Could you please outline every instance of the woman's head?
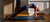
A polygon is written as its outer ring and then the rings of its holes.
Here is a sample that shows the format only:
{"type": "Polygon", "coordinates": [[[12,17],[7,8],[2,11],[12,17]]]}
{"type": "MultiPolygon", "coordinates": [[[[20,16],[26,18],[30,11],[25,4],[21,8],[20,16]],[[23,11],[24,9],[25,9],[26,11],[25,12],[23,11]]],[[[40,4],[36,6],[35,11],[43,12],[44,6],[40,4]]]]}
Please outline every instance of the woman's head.
{"type": "Polygon", "coordinates": [[[31,4],[29,4],[30,9],[31,8],[31,4]]]}

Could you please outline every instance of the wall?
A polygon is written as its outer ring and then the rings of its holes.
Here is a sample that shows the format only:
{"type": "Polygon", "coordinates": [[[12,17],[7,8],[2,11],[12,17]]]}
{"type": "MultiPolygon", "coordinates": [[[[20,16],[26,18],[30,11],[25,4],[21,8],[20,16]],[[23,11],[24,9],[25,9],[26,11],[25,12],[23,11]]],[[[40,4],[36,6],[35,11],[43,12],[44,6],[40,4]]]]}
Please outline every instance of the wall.
{"type": "MultiPolygon", "coordinates": [[[[12,3],[11,2],[12,2],[12,0],[5,0],[5,2],[4,2],[4,14],[12,14],[12,3]]],[[[27,4],[28,1],[27,0],[21,0],[21,5],[20,5],[21,8],[23,6],[27,4]]],[[[16,7],[16,3],[14,3],[14,7],[16,7]]],[[[41,0],[34,0],[34,1],[41,1],[41,0]]],[[[44,6],[42,5],[43,3],[41,5],[39,4],[40,6],[44,6]]],[[[46,1],[49,1],[49,0],[46,0],[46,1]]],[[[45,11],[48,11],[48,10],[45,10],[45,11]]],[[[44,12],[44,11],[41,11],[41,12],[44,12]]],[[[46,13],[48,13],[46,12],[46,13]]],[[[43,1],[43,0],[42,0],[43,1]]],[[[44,0],[45,1],[45,0],[44,0]]],[[[43,10],[43,9],[42,9],[43,10]]],[[[26,13],[26,12],[25,13],[26,13]]]]}
{"type": "Polygon", "coordinates": [[[13,0],[4,0],[4,14],[12,14],[12,4],[13,0]]]}
{"type": "Polygon", "coordinates": [[[12,3],[14,1],[12,0],[4,0],[4,5],[7,5],[12,3]]]}
{"type": "Polygon", "coordinates": [[[49,16],[50,14],[50,1],[49,3],[49,16]]]}
{"type": "Polygon", "coordinates": [[[28,0],[31,1],[50,1],[50,0],[28,0]]]}
{"type": "Polygon", "coordinates": [[[12,3],[9,4],[5,6],[4,7],[4,14],[12,14],[12,3]]]}
{"type": "Polygon", "coordinates": [[[5,0],[0,0],[0,22],[3,22],[3,12],[4,6],[4,2],[3,1],[5,0]]]}
{"type": "MultiPolygon", "coordinates": [[[[13,0],[4,0],[4,14],[12,14],[12,4],[13,0]]],[[[20,7],[21,7],[27,4],[27,0],[21,0],[21,2],[20,7]]],[[[16,0],[14,2],[14,9],[15,11],[16,4],[16,0]]]]}
{"type": "MultiPolygon", "coordinates": [[[[40,10],[39,13],[42,13],[49,14],[49,2],[30,2],[32,5],[32,3],[36,4],[37,7],[37,5],[40,6],[40,10]]],[[[50,0],[28,0],[28,2],[31,1],[50,1],[50,0]]]]}
{"type": "Polygon", "coordinates": [[[27,4],[28,1],[26,0],[21,0],[21,2],[20,7],[21,7],[27,4]]]}

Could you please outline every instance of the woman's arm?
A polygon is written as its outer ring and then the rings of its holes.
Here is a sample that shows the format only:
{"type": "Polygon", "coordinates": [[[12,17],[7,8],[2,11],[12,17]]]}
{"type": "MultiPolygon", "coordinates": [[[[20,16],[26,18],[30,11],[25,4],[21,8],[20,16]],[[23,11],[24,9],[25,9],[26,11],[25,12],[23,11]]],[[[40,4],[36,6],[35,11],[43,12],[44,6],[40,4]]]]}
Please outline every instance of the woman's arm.
{"type": "Polygon", "coordinates": [[[35,15],[37,19],[37,7],[35,5],[35,15]]]}
{"type": "Polygon", "coordinates": [[[40,7],[39,6],[35,6],[35,12],[36,20],[38,18],[37,13],[37,11],[40,11],[40,7]]]}

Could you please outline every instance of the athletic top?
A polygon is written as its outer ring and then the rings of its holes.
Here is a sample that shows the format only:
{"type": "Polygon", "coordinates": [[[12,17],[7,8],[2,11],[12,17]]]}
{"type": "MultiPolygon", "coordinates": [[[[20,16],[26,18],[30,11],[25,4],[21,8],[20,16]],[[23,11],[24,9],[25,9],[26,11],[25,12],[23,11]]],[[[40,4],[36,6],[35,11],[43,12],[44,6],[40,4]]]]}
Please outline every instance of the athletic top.
{"type": "MultiPolygon", "coordinates": [[[[35,5],[36,6],[35,4],[31,4],[31,6],[33,9],[35,5]]],[[[26,5],[27,9],[29,6],[30,5],[26,5]]]]}
{"type": "MultiPolygon", "coordinates": [[[[31,4],[31,8],[35,8],[33,7],[37,5],[34,4],[31,4]]],[[[29,5],[26,5],[26,11],[29,7],[29,5]]]]}

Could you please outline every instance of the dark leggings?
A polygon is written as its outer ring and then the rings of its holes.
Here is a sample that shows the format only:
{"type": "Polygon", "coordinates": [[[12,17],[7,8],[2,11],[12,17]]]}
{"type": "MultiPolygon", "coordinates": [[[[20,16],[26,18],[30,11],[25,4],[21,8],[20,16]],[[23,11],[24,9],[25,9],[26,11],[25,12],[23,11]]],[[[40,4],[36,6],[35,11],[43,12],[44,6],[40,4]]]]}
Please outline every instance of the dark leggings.
{"type": "Polygon", "coordinates": [[[15,13],[10,17],[12,17],[16,16],[18,14],[23,11],[27,10],[29,8],[25,8],[27,7],[25,6],[21,8],[15,13]]]}

